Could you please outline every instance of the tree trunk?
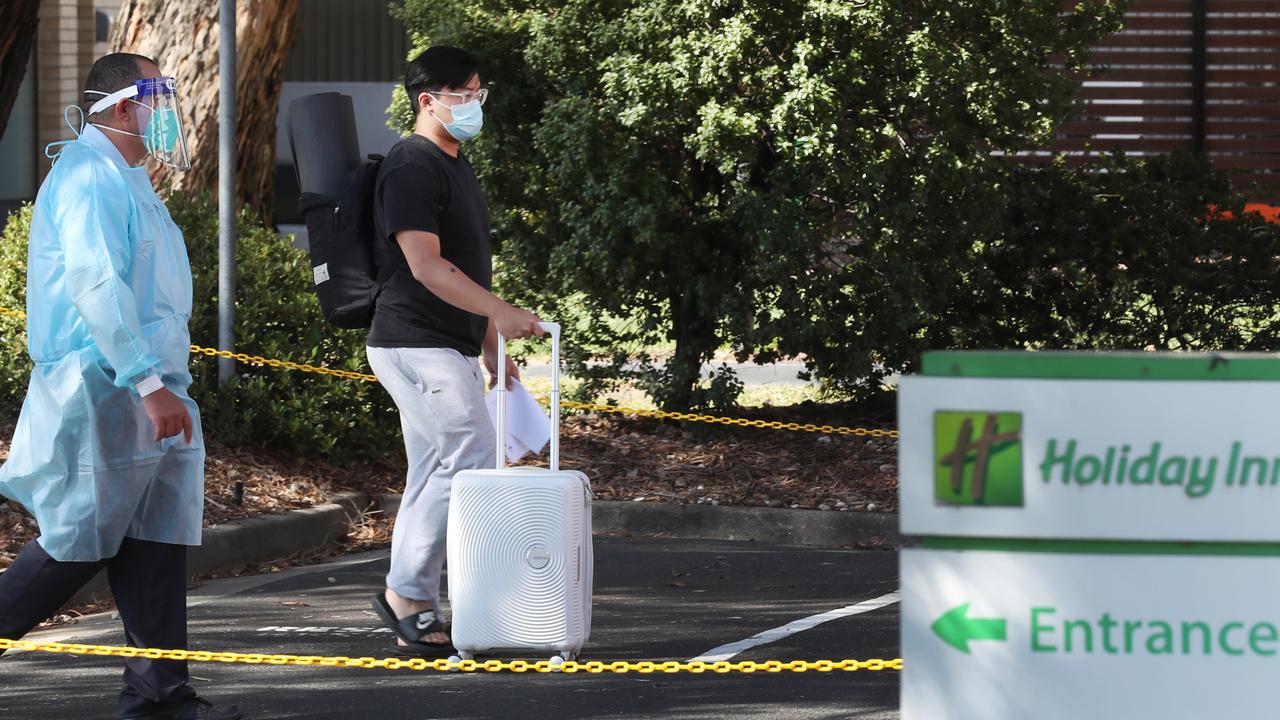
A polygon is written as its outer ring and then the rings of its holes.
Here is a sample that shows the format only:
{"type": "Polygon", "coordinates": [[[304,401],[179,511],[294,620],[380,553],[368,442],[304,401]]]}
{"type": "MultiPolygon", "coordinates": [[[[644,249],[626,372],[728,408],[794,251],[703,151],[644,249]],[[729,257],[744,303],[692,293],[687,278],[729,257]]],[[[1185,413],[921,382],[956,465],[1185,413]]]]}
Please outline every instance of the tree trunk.
{"type": "Polygon", "coordinates": [[[699,295],[695,289],[690,288],[674,293],[671,298],[672,322],[676,345],[675,351],[666,368],[669,384],[658,399],[661,409],[669,411],[686,411],[699,404],[697,385],[701,379],[702,365],[714,355],[716,340],[714,319],[707,317],[707,308],[701,306],[699,295]]]}
{"type": "MultiPolygon", "coordinates": [[[[192,165],[184,174],[161,167],[151,174],[157,185],[169,183],[174,191],[190,193],[208,191],[216,193],[218,173],[219,3],[213,0],[125,0],[117,19],[112,40],[113,50],[143,54],[156,60],[163,74],[176,77],[192,165]]],[[[237,5],[237,70],[236,97],[237,197],[267,220],[271,217],[275,164],[276,119],[285,63],[291,46],[298,0],[238,0],[237,5]]]]}
{"type": "Polygon", "coordinates": [[[23,81],[32,53],[38,21],[39,0],[6,0],[0,6],[0,137],[4,136],[8,119],[23,81]]]}

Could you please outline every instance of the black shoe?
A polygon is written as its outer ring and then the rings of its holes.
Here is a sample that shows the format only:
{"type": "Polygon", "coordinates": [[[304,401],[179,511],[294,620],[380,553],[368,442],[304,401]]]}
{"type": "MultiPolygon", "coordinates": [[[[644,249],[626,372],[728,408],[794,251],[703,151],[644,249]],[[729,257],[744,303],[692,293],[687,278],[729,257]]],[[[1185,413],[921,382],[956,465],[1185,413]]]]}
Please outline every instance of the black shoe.
{"type": "Polygon", "coordinates": [[[219,709],[214,707],[209,701],[199,697],[195,697],[185,701],[176,708],[159,711],[148,715],[132,716],[121,720],[243,720],[243,714],[234,706],[219,709]]]}

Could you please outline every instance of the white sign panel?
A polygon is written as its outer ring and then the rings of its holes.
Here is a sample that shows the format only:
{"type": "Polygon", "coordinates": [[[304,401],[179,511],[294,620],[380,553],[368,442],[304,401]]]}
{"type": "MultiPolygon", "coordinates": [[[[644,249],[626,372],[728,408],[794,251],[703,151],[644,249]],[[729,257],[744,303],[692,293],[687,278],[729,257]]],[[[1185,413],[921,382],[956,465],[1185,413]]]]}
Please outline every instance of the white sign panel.
{"type": "Polygon", "coordinates": [[[1280,700],[1274,692],[1280,664],[1280,557],[1229,557],[1060,555],[1024,552],[943,551],[912,549],[901,553],[903,646],[902,711],[903,720],[1045,720],[1272,718],[1280,716],[1280,700]]]}
{"type": "Polygon", "coordinates": [[[1142,381],[998,379],[904,377],[899,392],[901,530],[908,535],[931,535],[1181,541],[1280,541],[1280,383],[1255,381],[1142,381]]]}

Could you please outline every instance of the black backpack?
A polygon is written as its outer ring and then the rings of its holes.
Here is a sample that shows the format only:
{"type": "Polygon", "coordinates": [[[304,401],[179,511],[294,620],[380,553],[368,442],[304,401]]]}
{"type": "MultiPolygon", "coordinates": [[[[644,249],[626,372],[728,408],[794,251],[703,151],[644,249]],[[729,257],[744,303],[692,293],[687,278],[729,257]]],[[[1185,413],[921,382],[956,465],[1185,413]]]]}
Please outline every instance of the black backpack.
{"type": "Polygon", "coordinates": [[[374,255],[376,236],[373,208],[375,185],[384,157],[372,154],[368,160],[346,175],[339,197],[335,199],[316,193],[302,193],[299,200],[309,238],[309,250],[316,292],[325,320],[338,327],[352,329],[367,328],[371,326],[380,283],[374,255]]]}

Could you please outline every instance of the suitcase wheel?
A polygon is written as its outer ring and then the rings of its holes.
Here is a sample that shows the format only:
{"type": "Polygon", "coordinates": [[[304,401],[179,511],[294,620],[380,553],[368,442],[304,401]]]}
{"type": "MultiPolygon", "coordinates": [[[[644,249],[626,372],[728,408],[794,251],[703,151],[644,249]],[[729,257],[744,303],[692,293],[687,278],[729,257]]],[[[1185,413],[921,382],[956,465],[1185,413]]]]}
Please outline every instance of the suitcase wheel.
{"type": "Polygon", "coordinates": [[[577,652],[565,651],[550,659],[553,665],[560,665],[567,661],[576,661],[579,656],[577,652]]]}

